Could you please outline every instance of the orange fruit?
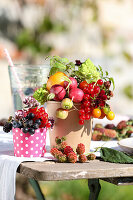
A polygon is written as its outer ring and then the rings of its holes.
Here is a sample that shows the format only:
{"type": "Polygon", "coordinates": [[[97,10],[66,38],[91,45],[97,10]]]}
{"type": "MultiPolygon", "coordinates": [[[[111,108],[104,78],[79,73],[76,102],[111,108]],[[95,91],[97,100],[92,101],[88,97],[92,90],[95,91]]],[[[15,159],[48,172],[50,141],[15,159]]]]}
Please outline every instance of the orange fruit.
{"type": "Polygon", "coordinates": [[[64,86],[64,80],[65,82],[64,77],[65,75],[67,77],[65,73],[62,72],[58,72],[54,74],[55,75],[50,76],[47,82],[47,85],[46,86],[49,91],[50,89],[53,85],[58,84],[62,86],[64,86]]]}
{"type": "Polygon", "coordinates": [[[101,110],[99,108],[95,108],[94,110],[93,108],[92,115],[94,118],[99,118],[101,115],[101,110]]]}
{"type": "Polygon", "coordinates": [[[106,116],[108,120],[112,120],[116,117],[115,116],[114,112],[110,111],[106,116]]]}

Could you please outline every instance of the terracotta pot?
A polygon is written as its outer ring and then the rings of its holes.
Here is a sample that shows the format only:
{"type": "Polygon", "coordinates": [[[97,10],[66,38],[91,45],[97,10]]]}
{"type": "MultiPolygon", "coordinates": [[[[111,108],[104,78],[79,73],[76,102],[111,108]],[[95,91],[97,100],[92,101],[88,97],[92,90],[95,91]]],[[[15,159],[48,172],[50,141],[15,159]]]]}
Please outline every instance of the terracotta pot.
{"type": "MultiPolygon", "coordinates": [[[[55,120],[55,124],[53,129],[51,130],[49,130],[50,139],[50,143],[51,149],[54,145],[55,147],[55,139],[57,136],[61,137],[65,136],[67,144],[71,146],[75,151],[76,149],[76,148],[79,143],[83,143],[85,146],[86,152],[84,153],[88,153],[90,149],[90,145],[92,129],[92,119],[85,121],[85,124],[83,125],[79,125],[78,120],[79,122],[79,115],[77,110],[70,111],[67,118],[65,120],[61,119],[58,119],[56,116],[56,110],[61,107],[61,102],[52,101],[48,101],[50,102],[47,102],[47,112],[49,116],[49,117],[53,117],[55,120]]],[[[76,107],[79,108],[80,104],[75,104],[76,107]]]]}

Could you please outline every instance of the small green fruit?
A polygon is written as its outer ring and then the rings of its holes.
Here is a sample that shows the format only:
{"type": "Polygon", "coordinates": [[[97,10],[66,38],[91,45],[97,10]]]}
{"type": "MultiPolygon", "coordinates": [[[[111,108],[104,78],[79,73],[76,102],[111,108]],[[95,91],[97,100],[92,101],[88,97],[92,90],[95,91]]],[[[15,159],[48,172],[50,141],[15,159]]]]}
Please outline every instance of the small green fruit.
{"type": "Polygon", "coordinates": [[[106,106],[106,107],[103,108],[103,111],[107,116],[110,111],[110,108],[106,106]]]}
{"type": "Polygon", "coordinates": [[[56,113],[56,117],[60,119],[66,119],[68,115],[68,111],[61,108],[60,108],[58,109],[57,109],[56,113]]]}
{"type": "Polygon", "coordinates": [[[68,109],[68,110],[72,108],[73,107],[73,103],[71,99],[67,98],[63,99],[61,103],[61,107],[64,109],[68,109]]]}

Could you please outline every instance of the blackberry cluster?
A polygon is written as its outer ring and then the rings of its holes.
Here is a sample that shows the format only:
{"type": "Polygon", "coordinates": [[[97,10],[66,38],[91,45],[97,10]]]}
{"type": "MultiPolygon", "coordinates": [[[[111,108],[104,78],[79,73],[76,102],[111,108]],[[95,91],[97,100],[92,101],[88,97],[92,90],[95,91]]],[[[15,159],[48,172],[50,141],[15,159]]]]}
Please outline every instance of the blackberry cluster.
{"type": "Polygon", "coordinates": [[[3,127],[3,131],[7,133],[11,131],[12,129],[12,123],[8,122],[6,122],[3,127]]]}
{"type": "Polygon", "coordinates": [[[34,134],[36,129],[38,129],[41,124],[41,119],[35,119],[35,114],[33,113],[29,113],[27,116],[22,118],[23,119],[17,120],[12,121],[12,124],[13,128],[22,128],[23,133],[30,133],[28,134],[32,135],[34,134]]]}

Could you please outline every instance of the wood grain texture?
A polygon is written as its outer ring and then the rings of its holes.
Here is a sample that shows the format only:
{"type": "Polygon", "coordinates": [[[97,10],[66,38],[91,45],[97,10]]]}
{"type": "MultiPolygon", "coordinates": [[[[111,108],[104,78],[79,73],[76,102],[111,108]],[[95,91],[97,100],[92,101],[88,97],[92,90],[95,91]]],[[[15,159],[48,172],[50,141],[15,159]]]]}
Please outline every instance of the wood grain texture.
{"type": "Polygon", "coordinates": [[[43,181],[67,180],[82,179],[104,178],[125,177],[133,177],[133,164],[118,164],[100,161],[101,160],[96,160],[92,161],[89,161],[85,163],[74,163],[76,164],[69,163],[58,163],[53,161],[49,162],[27,162],[21,163],[18,172],[23,175],[29,178],[32,178],[36,180],[43,181]]]}

